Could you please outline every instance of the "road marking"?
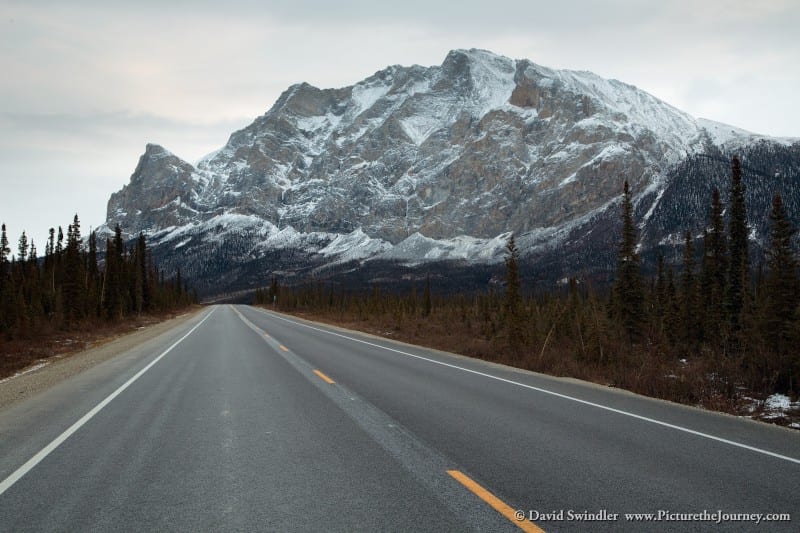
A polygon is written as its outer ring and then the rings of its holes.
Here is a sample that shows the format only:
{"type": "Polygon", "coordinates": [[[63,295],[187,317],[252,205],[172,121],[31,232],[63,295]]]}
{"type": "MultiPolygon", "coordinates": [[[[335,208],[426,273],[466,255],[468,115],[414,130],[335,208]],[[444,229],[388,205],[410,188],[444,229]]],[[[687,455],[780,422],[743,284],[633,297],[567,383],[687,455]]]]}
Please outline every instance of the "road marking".
{"type": "Polygon", "coordinates": [[[103,400],[66,430],[0,483],[0,495],[1,495],[70,437],[107,405],[152,367],[205,322],[215,312],[216,306],[205,317],[188,332],[122,385],[103,400]]]}
{"type": "Polygon", "coordinates": [[[523,519],[519,519],[516,515],[517,512],[493,494],[484,488],[469,477],[461,472],[456,470],[448,470],[447,473],[456,480],[514,524],[524,531],[530,533],[544,533],[544,531],[532,522],[523,519]]]}
{"type": "Polygon", "coordinates": [[[335,382],[330,378],[322,372],[316,369],[312,371],[324,381],[329,384],[334,384],[335,382]]]}
{"type": "Polygon", "coordinates": [[[264,337],[269,338],[270,338],[270,335],[268,333],[264,333],[264,337]]]}
{"type": "Polygon", "coordinates": [[[454,516],[460,517],[469,516],[474,529],[478,531],[496,531],[508,524],[502,516],[487,510],[476,513],[476,503],[473,494],[469,494],[463,487],[444,478],[441,473],[453,467],[453,461],[419,440],[409,431],[371,403],[358,397],[343,386],[332,387],[317,379],[309,377],[316,371],[311,364],[293,352],[282,353],[278,348],[280,344],[276,340],[263,338],[263,330],[248,319],[235,307],[231,307],[243,323],[252,330],[274,350],[274,354],[282,358],[340,409],[379,446],[387,452],[425,487],[439,495],[442,501],[451,511],[454,516]]]}
{"type": "Polygon", "coordinates": [[[282,344],[279,346],[281,350],[285,352],[289,352],[289,349],[283,345],[282,344]]]}
{"type": "Polygon", "coordinates": [[[285,322],[356,342],[375,347],[442,366],[459,370],[538,392],[621,415],[718,442],[768,456],[796,464],[800,464],[800,459],[795,458],[773,452],[681,426],[629,412],[542,388],[522,383],[490,374],[429,358],[344,335],[285,318],[259,309],[259,312],[285,322]]]}

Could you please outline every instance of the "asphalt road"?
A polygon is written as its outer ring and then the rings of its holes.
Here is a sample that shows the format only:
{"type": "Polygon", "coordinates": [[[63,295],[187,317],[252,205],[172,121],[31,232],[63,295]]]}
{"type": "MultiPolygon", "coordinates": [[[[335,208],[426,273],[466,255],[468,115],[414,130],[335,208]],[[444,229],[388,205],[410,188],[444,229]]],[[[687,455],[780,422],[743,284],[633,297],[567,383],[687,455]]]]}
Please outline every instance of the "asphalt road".
{"type": "Polygon", "coordinates": [[[552,378],[306,322],[244,306],[215,306],[184,324],[51,389],[0,411],[0,531],[519,531],[518,526],[549,531],[797,531],[800,520],[800,432],[662,402],[575,381],[552,378]],[[792,521],[754,523],[755,514],[790,513],[792,521]],[[629,521],[624,513],[662,513],[660,522],[629,521]],[[533,523],[515,521],[513,510],[523,510],[533,523]]]}

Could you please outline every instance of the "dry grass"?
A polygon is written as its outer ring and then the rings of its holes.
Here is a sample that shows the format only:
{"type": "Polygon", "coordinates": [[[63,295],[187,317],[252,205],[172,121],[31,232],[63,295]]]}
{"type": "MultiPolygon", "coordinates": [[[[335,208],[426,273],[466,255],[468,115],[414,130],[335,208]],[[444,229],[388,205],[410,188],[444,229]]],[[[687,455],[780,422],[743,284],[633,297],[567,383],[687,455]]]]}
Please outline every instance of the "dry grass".
{"type": "Polygon", "coordinates": [[[102,322],[94,324],[84,324],[65,332],[47,327],[42,328],[36,335],[26,339],[0,339],[0,379],[6,378],[40,361],[59,356],[65,356],[107,343],[126,334],[169,319],[186,312],[186,309],[179,312],[140,315],[116,322],[102,322]]]}
{"type": "MultiPolygon", "coordinates": [[[[738,368],[730,361],[709,356],[679,359],[663,354],[658,346],[637,345],[633,350],[616,339],[604,339],[605,350],[604,359],[590,355],[571,335],[553,335],[543,351],[544,338],[527,342],[515,352],[499,332],[490,338],[482,325],[465,321],[446,313],[426,317],[412,314],[382,313],[343,313],[339,310],[322,308],[318,310],[292,310],[286,311],[296,316],[384,337],[560,377],[569,377],[623,389],[647,396],[737,415],[753,415],[744,404],[727,393],[728,381],[724,376],[735,376],[738,368]]],[[[799,421],[800,416],[765,420],[783,425],[799,421]]]]}

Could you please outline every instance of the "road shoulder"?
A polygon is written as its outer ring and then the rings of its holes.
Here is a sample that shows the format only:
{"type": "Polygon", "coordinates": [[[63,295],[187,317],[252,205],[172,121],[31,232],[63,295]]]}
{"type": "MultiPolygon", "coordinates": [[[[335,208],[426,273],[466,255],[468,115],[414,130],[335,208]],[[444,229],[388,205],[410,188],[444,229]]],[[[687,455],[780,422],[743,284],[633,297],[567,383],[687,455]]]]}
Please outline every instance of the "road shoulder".
{"type": "Polygon", "coordinates": [[[707,408],[701,405],[683,404],[660,398],[641,394],[625,389],[566,376],[555,376],[444,350],[419,344],[415,344],[355,329],[351,329],[332,323],[279,311],[259,306],[250,306],[263,312],[271,313],[315,327],[331,330],[345,335],[394,347],[401,350],[408,350],[416,353],[420,350],[432,355],[437,355],[452,364],[463,365],[472,369],[501,372],[503,378],[515,380],[514,375],[518,375],[522,378],[529,376],[541,381],[547,388],[566,386],[571,388],[565,390],[561,389],[553,389],[569,395],[577,393],[582,398],[584,392],[601,394],[606,398],[616,398],[622,401],[629,400],[660,409],[664,408],[676,410],[692,416],[709,416],[749,425],[752,429],[772,431],[794,438],[798,436],[798,430],[764,421],[707,408]]]}
{"type": "Polygon", "coordinates": [[[171,319],[147,326],[142,329],[121,336],[111,341],[89,349],[48,359],[42,367],[33,366],[14,377],[7,378],[0,383],[0,411],[22,400],[33,396],[54,386],[99,364],[122,354],[144,342],[154,338],[184,323],[203,311],[205,307],[198,307],[171,319]]]}

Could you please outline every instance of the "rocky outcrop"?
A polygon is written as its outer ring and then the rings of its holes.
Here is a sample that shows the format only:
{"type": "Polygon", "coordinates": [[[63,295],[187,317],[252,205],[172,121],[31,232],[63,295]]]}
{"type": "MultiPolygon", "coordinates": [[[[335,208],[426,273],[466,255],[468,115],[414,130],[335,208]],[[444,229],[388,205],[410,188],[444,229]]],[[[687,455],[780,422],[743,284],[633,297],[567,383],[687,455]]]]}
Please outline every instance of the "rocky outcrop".
{"type": "Polygon", "coordinates": [[[121,190],[111,195],[107,209],[107,221],[117,223],[128,231],[135,231],[144,228],[161,228],[185,224],[191,221],[198,213],[193,202],[195,182],[193,176],[195,168],[158,145],[148,144],[128,184],[121,190]]]}

